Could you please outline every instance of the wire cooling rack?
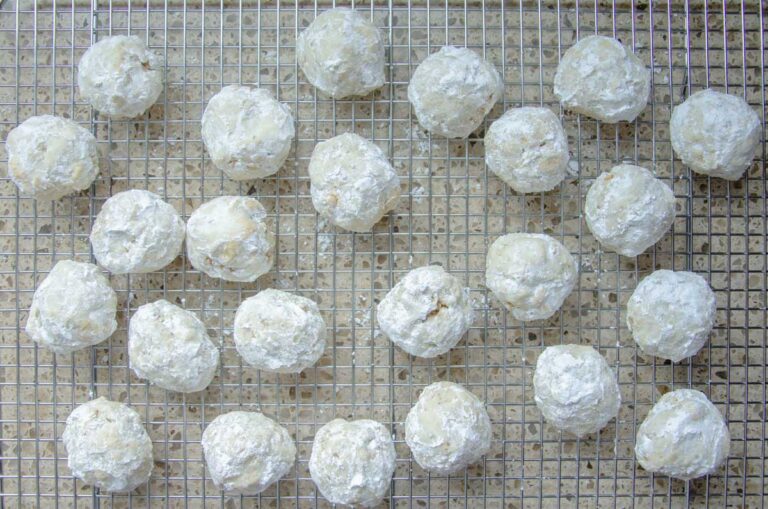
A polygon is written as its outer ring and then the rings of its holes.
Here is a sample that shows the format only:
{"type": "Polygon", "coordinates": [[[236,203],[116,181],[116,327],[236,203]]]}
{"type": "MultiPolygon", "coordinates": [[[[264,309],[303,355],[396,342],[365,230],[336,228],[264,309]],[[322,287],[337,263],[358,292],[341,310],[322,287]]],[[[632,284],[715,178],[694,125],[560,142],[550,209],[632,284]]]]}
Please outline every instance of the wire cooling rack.
{"type": "Polygon", "coordinates": [[[375,418],[391,428],[396,441],[397,469],[385,504],[400,507],[764,507],[766,503],[766,183],[764,143],[746,177],[734,183],[692,175],[672,154],[667,126],[671,108],[693,92],[708,86],[744,96],[765,120],[765,19],[758,3],[567,3],[358,3],[354,6],[381,27],[388,41],[388,83],[372,96],[356,101],[331,101],[311,88],[295,63],[296,34],[330,4],[200,2],[131,3],[96,1],[89,3],[4,2],[0,8],[0,118],[2,135],[33,114],[53,113],[69,117],[92,129],[104,153],[103,171],[91,190],[50,204],[20,197],[5,174],[0,182],[0,328],[0,490],[6,507],[327,507],[313,486],[307,467],[312,438],[319,426],[335,417],[375,418]],[[36,347],[23,332],[34,288],[58,259],[91,260],[87,237],[94,218],[107,196],[129,188],[146,188],[165,196],[186,218],[202,201],[224,194],[252,194],[270,210],[278,241],[275,269],[255,284],[233,285],[200,275],[182,256],[161,273],[110,278],[119,295],[119,329],[108,342],[71,356],[56,356],[36,347]],[[409,76],[426,55],[447,43],[474,48],[504,73],[505,94],[484,125],[509,107],[542,104],[561,114],[572,154],[569,178],[554,192],[522,196],[514,193],[484,168],[483,127],[467,140],[431,139],[417,124],[405,95],[409,76]],[[199,119],[206,101],[225,84],[247,83],[269,88],[294,111],[299,126],[291,157],[276,177],[247,184],[232,183],[213,167],[201,144],[199,119]],[[333,229],[315,215],[308,192],[307,161],[316,142],[349,130],[372,139],[385,150],[402,178],[402,203],[368,235],[333,229]],[[632,453],[636,428],[660,393],[688,386],[703,390],[727,417],[733,440],[728,464],[715,475],[687,483],[650,475],[637,466],[632,453]],[[411,358],[392,346],[376,327],[375,304],[407,270],[428,263],[440,263],[469,284],[479,315],[465,342],[432,362],[411,358]],[[60,436],[71,408],[98,395],[125,402],[141,413],[154,444],[156,462],[151,481],[130,494],[101,494],[71,477],[60,436]],[[618,37],[652,67],[653,85],[650,104],[634,124],[604,125],[560,110],[551,90],[558,58],[580,36],[597,32],[618,37]],[[718,295],[717,325],[709,343],[696,357],[675,366],[638,353],[625,326],[624,305],[639,280],[655,268],[688,269],[705,274],[718,295]],[[126,348],[126,321],[138,305],[163,297],[198,313],[222,348],[221,369],[206,392],[184,396],[149,386],[128,371],[126,348]],[[652,168],[674,188],[679,208],[673,230],[653,249],[634,260],[600,251],[581,218],[584,194],[596,175],[625,159],[652,168]],[[560,238],[580,262],[581,278],[560,312],[549,320],[523,324],[504,314],[483,286],[484,255],[489,242],[505,232],[545,232],[560,238]],[[532,399],[532,368],[542,347],[562,342],[596,345],[618,372],[623,400],[620,415],[600,433],[579,441],[545,425],[532,399]],[[232,343],[232,319],[239,301],[267,286],[290,290],[318,301],[333,338],[318,365],[298,375],[265,374],[243,365],[232,343]],[[413,462],[403,439],[403,418],[426,383],[446,379],[461,383],[486,401],[494,427],[492,449],[483,461],[453,478],[431,476],[413,462]],[[205,471],[200,444],[201,431],[217,414],[234,409],[258,409],[285,424],[298,443],[297,467],[258,497],[224,498],[205,471]],[[165,93],[147,115],[131,121],[111,121],[93,112],[77,94],[75,63],[89,45],[109,34],[137,34],[167,60],[165,93]]]}

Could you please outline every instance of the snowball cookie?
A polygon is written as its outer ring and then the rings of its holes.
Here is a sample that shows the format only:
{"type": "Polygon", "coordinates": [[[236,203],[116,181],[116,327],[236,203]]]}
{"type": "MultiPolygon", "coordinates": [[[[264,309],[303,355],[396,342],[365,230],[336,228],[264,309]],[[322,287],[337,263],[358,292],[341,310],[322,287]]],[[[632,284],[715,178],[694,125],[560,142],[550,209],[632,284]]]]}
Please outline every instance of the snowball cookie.
{"type": "Polygon", "coordinates": [[[617,39],[601,36],[590,36],[580,40],[565,52],[558,66],[554,81],[554,92],[564,107],[578,113],[609,123],[634,120],[646,106],[650,89],[650,73],[641,60],[630,50],[624,47],[617,39]]]}
{"type": "Polygon", "coordinates": [[[293,440],[287,430],[277,422],[257,412],[233,411],[216,417],[203,431],[201,443],[207,468],[216,486],[230,494],[254,495],[263,491],[286,474],[294,466],[296,455],[296,448],[293,440]]]}
{"type": "Polygon", "coordinates": [[[408,98],[422,127],[434,134],[451,138],[466,138],[479,127],[486,115],[503,95],[503,82],[495,68],[470,49],[450,46],[444,46],[439,51],[428,56],[416,69],[408,86],[408,98]]]}
{"type": "Polygon", "coordinates": [[[302,296],[274,289],[266,289],[243,301],[236,312],[234,323],[234,339],[237,350],[247,363],[261,370],[286,373],[297,373],[306,368],[313,366],[322,355],[326,345],[326,325],[315,302],[302,296]]]}
{"type": "Polygon", "coordinates": [[[346,133],[317,144],[312,154],[308,169],[310,178],[312,202],[318,213],[334,225],[356,232],[368,232],[386,214],[396,206],[400,195],[400,185],[399,178],[383,151],[373,143],[352,133],[346,133]]]}
{"type": "Polygon", "coordinates": [[[130,365],[137,376],[167,390],[187,393],[201,391],[210,384],[218,367],[219,355],[218,349],[208,336],[205,326],[195,314],[163,300],[140,306],[130,319],[128,334],[128,350],[130,365]]]}
{"type": "Polygon", "coordinates": [[[286,160],[295,134],[294,120],[289,108],[276,100],[268,90],[253,87],[232,85],[225,87],[210,99],[202,117],[202,139],[215,165],[229,177],[234,180],[246,180],[267,177],[277,172],[286,160]]]}
{"type": "Polygon", "coordinates": [[[689,389],[679,389],[665,394],[656,403],[640,426],[636,437],[635,454],[640,465],[647,471],[669,476],[684,480],[688,480],[714,473],[726,460],[730,447],[730,435],[724,417],[702,392],[689,389]]]}
{"type": "Polygon", "coordinates": [[[621,401],[620,391],[615,374],[601,354],[591,346],[575,345],[557,345],[546,348],[538,358],[533,380],[535,402],[549,424],[562,431],[566,431],[580,437],[590,433],[597,432],[618,414],[621,401]]]}
{"type": "Polygon", "coordinates": [[[509,109],[502,117],[492,123],[485,136],[485,159],[489,169],[516,191],[520,193],[528,193],[548,191],[554,188],[565,178],[569,155],[567,139],[559,119],[548,108],[532,107],[509,109]]]}
{"type": "Polygon", "coordinates": [[[461,470],[478,461],[489,451],[491,443],[491,423],[483,402],[460,385],[451,382],[441,381],[427,386],[422,392],[417,402],[408,414],[405,423],[405,439],[417,463],[423,468],[439,475],[445,475],[461,470]]]}
{"type": "Polygon", "coordinates": [[[58,262],[35,290],[26,326],[26,332],[32,340],[56,353],[67,354],[99,343],[110,337],[117,327],[116,315],[117,297],[106,278],[94,264],[63,260],[58,262]]]}
{"type": "Polygon", "coordinates": [[[640,282],[627,303],[627,324],[637,344],[644,353],[676,362],[696,354],[706,342],[714,325],[716,312],[716,296],[704,278],[694,273],[683,271],[657,270],[640,282]]]}
{"type": "Polygon", "coordinates": [[[92,184],[99,172],[99,156],[95,136],[74,122],[65,118],[47,115],[30,118],[9,132],[6,141],[6,150],[8,154],[8,175],[17,186],[21,194],[43,200],[55,200],[72,193],[86,189],[92,184]]]}
{"type": "Polygon", "coordinates": [[[163,89],[163,63],[161,58],[147,48],[146,44],[138,37],[117,35],[105,38],[90,47],[83,55],[78,65],[78,85],[81,95],[94,109],[115,119],[133,118],[146,112],[157,100],[163,89]]]}
{"type": "Polygon", "coordinates": [[[673,109],[670,122],[670,132],[673,149],[683,162],[694,171],[705,175],[732,180],[739,180],[749,167],[760,144],[761,130],[761,122],[757,114],[742,98],[706,89],[692,95],[685,101],[673,109]]]}
{"type": "Polygon", "coordinates": [[[152,443],[137,412],[126,405],[101,397],[76,407],[68,417],[62,438],[68,457],[68,465],[74,476],[86,483],[102,490],[110,492],[130,491],[147,482],[150,477],[153,466],[153,452],[152,443]]]}
{"type": "Polygon", "coordinates": [[[352,96],[362,96],[383,86],[385,79],[384,72],[385,60],[384,39],[380,31],[369,21],[351,9],[343,8],[334,8],[321,13],[298,37],[296,42],[297,60],[308,81],[323,92],[336,99],[352,96]]]}
{"type": "Polygon", "coordinates": [[[259,201],[253,198],[241,196],[221,196],[203,204],[191,214],[187,224],[187,254],[193,267],[208,275],[229,281],[252,282],[270,270],[274,261],[275,238],[273,232],[267,226],[267,212],[259,201]]]}
{"type": "Polygon", "coordinates": [[[396,466],[396,454],[391,434],[387,428],[376,421],[365,419],[350,421],[342,419],[334,419],[320,428],[316,433],[309,462],[309,471],[321,494],[332,503],[369,507],[377,505],[383,498],[387,491],[396,466]]]}
{"type": "Polygon", "coordinates": [[[90,240],[94,256],[100,265],[115,274],[138,273],[146,273],[160,270],[169,264],[181,253],[185,232],[184,222],[174,208],[155,194],[144,190],[135,189],[115,194],[104,203],[94,222],[90,236],[90,240]]]}
{"type": "Polygon", "coordinates": [[[447,352],[457,344],[470,327],[474,318],[474,314],[469,288],[465,288],[459,279],[445,271],[441,266],[427,265],[410,271],[389,291],[377,307],[377,318],[379,326],[389,339],[409,354],[419,357],[432,358],[447,352]]]}
{"type": "Polygon", "coordinates": [[[555,239],[545,234],[514,233],[505,235],[496,239],[488,250],[486,262],[486,285],[511,313],[518,320],[525,321],[545,319],[553,315],[562,305],[575,286],[578,276],[578,265],[565,246],[555,239]]]}
{"type": "Polygon", "coordinates": [[[649,170],[638,166],[624,164],[613,167],[609,172],[602,173],[588,190],[584,207],[587,226],[603,248],[628,257],[637,256],[660,240],[671,227],[675,217],[675,197],[669,186],[659,179],[655,178],[649,170]]]}

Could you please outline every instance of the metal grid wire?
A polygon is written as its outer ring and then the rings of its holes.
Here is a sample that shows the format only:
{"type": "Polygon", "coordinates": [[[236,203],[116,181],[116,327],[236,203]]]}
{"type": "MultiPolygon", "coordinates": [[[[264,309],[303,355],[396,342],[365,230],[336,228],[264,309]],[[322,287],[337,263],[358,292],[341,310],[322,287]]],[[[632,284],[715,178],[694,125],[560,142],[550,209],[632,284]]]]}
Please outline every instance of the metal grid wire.
{"type": "Polygon", "coordinates": [[[0,180],[0,331],[0,492],[7,507],[241,507],[326,507],[310,479],[307,466],[314,431],[334,417],[375,418],[391,428],[396,440],[397,468],[386,503],[399,507],[764,507],[766,503],[766,183],[764,143],[746,177],[734,183],[692,175],[672,154],[667,126],[671,108],[691,93],[708,86],[744,96],[765,120],[765,19],[758,3],[568,3],[437,2],[409,5],[396,1],[354,5],[377,24],[388,38],[388,83],[372,96],[356,101],[332,101],[314,91],[296,66],[295,35],[329,4],[200,2],[128,3],[94,0],[90,3],[3,2],[0,14],[0,135],[30,116],[49,112],[69,117],[92,129],[104,153],[103,173],[89,191],[48,204],[21,197],[7,177],[0,180]],[[270,210],[278,241],[275,269],[256,284],[230,284],[202,276],[181,257],[159,274],[110,277],[119,297],[119,330],[105,343],[70,356],[56,356],[35,346],[23,331],[34,288],[58,259],[92,260],[87,239],[94,217],[108,196],[129,188],[146,188],[166,197],[186,218],[202,201],[224,194],[253,194],[270,210]],[[505,94],[484,125],[512,106],[542,104],[561,114],[572,153],[571,173],[557,191],[521,197],[484,168],[483,127],[467,140],[432,139],[417,125],[406,97],[406,85],[416,65],[445,42],[475,49],[504,73],[505,94]],[[277,176],[249,184],[232,183],[213,167],[201,144],[199,119],[206,101],[225,84],[247,83],[269,88],[295,112],[299,132],[290,158],[277,176]],[[403,180],[401,206],[369,234],[353,234],[332,228],[314,214],[308,192],[307,161],[316,142],[349,130],[372,139],[386,151],[403,180]],[[650,475],[637,466],[632,455],[636,428],[660,393],[679,387],[700,388],[726,414],[733,439],[730,459],[716,475],[686,483],[650,475]],[[375,305],[406,270],[438,262],[469,284],[480,316],[460,346],[431,362],[412,358],[395,348],[376,330],[375,305]],[[71,408],[98,395],[126,402],[141,413],[154,444],[156,463],[151,481],[131,494],[101,494],[71,477],[60,436],[71,408]],[[552,93],[553,75],[560,56],[579,36],[594,33],[617,36],[653,68],[652,102],[634,124],[606,125],[562,111],[552,93]],[[166,392],[137,379],[127,366],[126,323],[136,306],[162,297],[198,312],[222,349],[221,368],[209,389],[193,396],[166,392]],[[718,319],[710,343],[696,356],[675,366],[638,353],[624,323],[624,305],[639,280],[657,267],[704,273],[717,293],[718,319]],[[624,159],[652,168],[674,188],[679,210],[673,229],[656,247],[634,260],[601,251],[581,220],[583,196],[596,175],[624,159]],[[496,236],[514,231],[545,232],[558,237],[581,262],[578,287],[552,319],[522,325],[504,313],[482,285],[486,247],[496,236]],[[563,342],[596,345],[618,372],[623,400],[619,417],[598,435],[579,440],[546,426],[532,399],[532,368],[542,347],[563,342]],[[231,339],[233,315],[240,300],[268,286],[293,291],[317,300],[331,331],[329,347],[317,366],[298,375],[263,374],[242,364],[231,339]],[[482,462],[451,478],[429,475],[413,462],[403,439],[403,418],[426,383],[445,379],[462,383],[487,402],[494,429],[492,450],[482,462]],[[200,444],[201,431],[217,414],[234,409],[257,409],[279,420],[296,437],[299,453],[295,469],[259,497],[224,498],[205,471],[200,444]],[[110,34],[137,34],[167,60],[165,93],[147,115],[131,121],[112,121],[93,112],[78,95],[74,78],[77,61],[90,44],[110,34]]]}

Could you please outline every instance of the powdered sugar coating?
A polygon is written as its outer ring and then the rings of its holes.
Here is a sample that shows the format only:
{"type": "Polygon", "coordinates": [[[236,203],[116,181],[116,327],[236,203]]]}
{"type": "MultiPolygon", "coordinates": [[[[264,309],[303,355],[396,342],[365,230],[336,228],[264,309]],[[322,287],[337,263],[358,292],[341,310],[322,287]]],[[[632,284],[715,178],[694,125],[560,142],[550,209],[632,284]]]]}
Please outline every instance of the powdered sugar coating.
{"type": "Polygon", "coordinates": [[[144,190],[134,189],[115,194],[104,203],[94,222],[90,237],[94,256],[99,264],[114,274],[137,273],[145,273],[159,270],[171,263],[180,254],[185,234],[185,224],[174,208],[155,194],[144,190]]]}
{"type": "Polygon", "coordinates": [[[396,453],[390,432],[381,424],[375,421],[366,419],[347,421],[343,419],[334,419],[320,428],[315,435],[309,462],[309,470],[312,478],[321,494],[331,503],[369,507],[377,505],[387,492],[395,469],[396,453]]]}
{"type": "Polygon", "coordinates": [[[608,123],[615,123],[621,121],[633,121],[646,106],[650,89],[650,72],[639,58],[616,39],[602,36],[590,36],[580,40],[565,52],[557,69],[554,81],[554,92],[564,107],[571,110],[608,123]]]}
{"type": "Polygon", "coordinates": [[[411,355],[430,358],[443,354],[455,346],[471,326],[474,316],[469,287],[465,288],[457,278],[435,264],[411,270],[387,293],[378,306],[377,315],[379,326],[389,339],[411,355]]]}
{"type": "Polygon", "coordinates": [[[490,449],[492,432],[490,419],[482,401],[462,386],[451,382],[441,381],[427,386],[422,392],[413,408],[409,411],[405,423],[405,439],[416,461],[421,467],[433,473],[445,475],[461,470],[481,459],[490,449]]]}
{"type": "Polygon", "coordinates": [[[163,300],[158,301],[140,306],[130,319],[128,334],[128,350],[130,365],[137,376],[167,390],[188,393],[204,390],[210,383],[218,366],[219,351],[208,335],[205,326],[195,314],[163,300]]]}
{"type": "Polygon", "coordinates": [[[93,134],[69,119],[48,115],[31,117],[9,132],[5,144],[8,155],[8,175],[18,187],[21,194],[41,200],[55,200],[71,193],[86,189],[93,183],[99,173],[99,156],[96,140],[93,134]]]}
{"type": "Polygon", "coordinates": [[[679,389],[665,394],[658,400],[638,429],[635,447],[635,455],[641,466],[647,471],[686,480],[692,479],[714,473],[727,459],[730,448],[730,435],[727,424],[721,413],[701,391],[687,389],[679,389]]]}
{"type": "Polygon", "coordinates": [[[673,148],[678,157],[695,172],[729,180],[739,180],[750,166],[760,145],[761,131],[761,122],[756,112],[740,97],[706,89],[693,94],[681,104],[674,108],[670,120],[670,135],[673,148]]]}
{"type": "Polygon", "coordinates": [[[627,303],[627,324],[637,345],[647,354],[678,362],[697,353],[707,341],[714,325],[716,312],[716,296],[704,278],[692,272],[663,270],[657,270],[640,282],[627,303]]]}
{"type": "Polygon", "coordinates": [[[77,78],[80,95],[98,111],[115,119],[134,118],[146,112],[157,100],[163,89],[163,63],[161,58],[149,49],[141,39],[135,36],[116,35],[104,38],[93,45],[84,53],[78,65],[78,73],[77,78]]]}
{"type": "Polygon", "coordinates": [[[439,51],[430,55],[416,68],[408,87],[408,98],[422,127],[434,134],[451,138],[466,138],[479,127],[485,117],[495,104],[503,96],[503,81],[494,67],[470,49],[444,45],[439,51]]]}
{"type": "Polygon", "coordinates": [[[523,321],[545,319],[553,315],[561,306],[573,289],[578,278],[578,265],[564,245],[552,237],[542,234],[513,233],[497,238],[488,250],[486,265],[486,285],[511,313],[517,319],[523,321]]]}
{"type": "Polygon", "coordinates": [[[315,364],[322,355],[326,345],[326,325],[315,302],[304,297],[274,289],[266,289],[243,301],[238,308],[234,323],[234,339],[237,350],[247,363],[259,369],[275,372],[297,373],[315,364]]]}
{"type": "Polygon", "coordinates": [[[76,407],[68,417],[62,438],[68,456],[67,463],[73,475],[85,483],[109,492],[119,492],[130,491],[149,480],[153,466],[153,454],[152,443],[137,412],[123,404],[100,397],[76,407]]]}
{"type": "Polygon", "coordinates": [[[528,193],[549,191],[555,187],[564,179],[569,159],[567,139],[559,119],[547,108],[533,107],[511,108],[501,117],[492,123],[485,136],[484,142],[486,149],[485,161],[490,169],[518,193],[528,193]]]}
{"type": "Polygon", "coordinates": [[[575,345],[557,345],[546,348],[538,358],[533,380],[535,401],[548,423],[560,430],[569,432],[579,437],[598,431],[618,414],[621,398],[616,376],[602,355],[591,346],[575,345]]]}
{"type": "Polygon", "coordinates": [[[325,93],[336,99],[365,95],[383,86],[385,79],[384,73],[385,59],[384,39],[380,31],[369,21],[352,9],[342,8],[335,8],[322,12],[298,37],[296,43],[297,60],[299,65],[310,83],[325,93]]]}
{"type": "Polygon", "coordinates": [[[637,256],[660,240],[671,227],[675,217],[675,197],[669,186],[657,178],[648,170],[638,166],[624,164],[613,167],[609,172],[602,173],[595,181],[587,192],[584,210],[587,226],[603,248],[630,257],[637,256]]]}
{"type": "Polygon", "coordinates": [[[221,196],[203,204],[191,214],[187,224],[187,253],[192,266],[210,276],[230,281],[252,282],[270,270],[274,262],[275,237],[267,224],[267,212],[259,201],[253,198],[241,196],[221,196]]]}
{"type": "Polygon", "coordinates": [[[317,144],[313,152],[308,169],[311,182],[311,196],[313,204],[318,213],[335,225],[345,229],[357,232],[369,232],[383,216],[397,205],[400,195],[400,182],[397,174],[382,150],[370,141],[351,133],[346,133],[317,144]]]}
{"type": "Polygon", "coordinates": [[[202,136],[204,144],[215,165],[233,180],[246,180],[267,177],[277,172],[283,164],[288,156],[295,133],[295,124],[290,109],[285,105],[277,101],[267,89],[244,86],[231,85],[225,87],[210,99],[202,117],[202,136]]]}
{"type": "Polygon", "coordinates": [[[229,494],[255,495],[261,492],[287,474],[294,464],[296,457],[296,448],[293,440],[287,430],[277,422],[257,412],[232,411],[215,418],[204,430],[201,441],[208,471],[216,486],[229,494]]]}
{"type": "Polygon", "coordinates": [[[63,260],[56,263],[48,275],[35,290],[26,326],[26,332],[35,342],[59,354],[68,354],[99,343],[107,339],[117,328],[116,314],[117,298],[107,279],[95,265],[67,260],[63,260]]]}

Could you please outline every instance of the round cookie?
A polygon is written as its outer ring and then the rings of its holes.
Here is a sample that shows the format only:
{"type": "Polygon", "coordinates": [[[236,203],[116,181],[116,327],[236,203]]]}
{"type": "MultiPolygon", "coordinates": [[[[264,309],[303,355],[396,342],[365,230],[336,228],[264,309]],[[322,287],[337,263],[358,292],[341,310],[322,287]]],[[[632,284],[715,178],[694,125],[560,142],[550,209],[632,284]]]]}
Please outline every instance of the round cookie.
{"type": "Polygon", "coordinates": [[[77,80],[80,94],[94,109],[114,119],[134,118],[146,112],[157,100],[163,89],[163,60],[149,49],[141,39],[135,36],[116,35],[104,38],[90,47],[83,55],[78,65],[77,80]]]}
{"type": "Polygon", "coordinates": [[[69,119],[48,115],[43,115],[29,118],[8,133],[5,146],[8,156],[8,175],[18,188],[22,195],[34,197],[39,200],[55,200],[72,193],[86,189],[91,186],[99,171],[99,156],[96,140],[93,134],[69,119]]]}
{"type": "Polygon", "coordinates": [[[207,469],[216,486],[230,495],[254,495],[263,491],[290,471],[296,461],[296,448],[293,440],[287,430],[277,422],[257,412],[232,411],[215,418],[204,430],[201,441],[207,469]]]}
{"type": "Polygon", "coordinates": [[[94,222],[90,236],[90,241],[94,256],[99,264],[114,274],[139,273],[146,273],[160,270],[169,264],[181,253],[185,232],[184,222],[174,208],[155,194],[144,190],[135,189],[115,194],[104,203],[94,222]]]}
{"type": "Polygon", "coordinates": [[[276,173],[287,159],[295,134],[295,124],[290,109],[276,100],[268,90],[245,86],[230,85],[225,87],[210,99],[202,117],[202,139],[216,167],[233,180],[246,180],[266,177],[276,173]]]}
{"type": "Polygon", "coordinates": [[[640,282],[627,303],[627,324],[637,345],[647,354],[678,362],[683,359],[695,355],[707,341],[714,325],[716,312],[716,296],[704,278],[692,272],[663,270],[657,270],[640,282]]]}
{"type": "Polygon", "coordinates": [[[218,367],[219,351],[208,335],[205,326],[195,314],[163,300],[158,301],[140,306],[130,319],[128,333],[128,350],[130,366],[139,378],[146,379],[157,386],[167,390],[186,393],[201,391],[210,384],[218,367]]]}
{"type": "Polygon", "coordinates": [[[559,119],[547,108],[533,107],[511,108],[501,117],[492,123],[485,136],[485,159],[489,169],[518,193],[529,193],[549,191],[555,187],[565,178],[569,157],[567,138],[559,119]]]}
{"type": "Polygon", "coordinates": [[[492,432],[490,419],[483,403],[473,394],[460,385],[442,380],[427,386],[422,392],[413,408],[408,413],[405,423],[405,439],[417,463],[426,470],[441,475],[451,474],[479,461],[490,449],[492,432]]]}
{"type": "Polygon", "coordinates": [[[620,392],[615,373],[608,365],[603,356],[591,346],[575,345],[557,345],[546,348],[537,360],[533,381],[536,404],[549,424],[562,431],[567,431],[579,437],[599,431],[618,414],[621,401],[620,392]]]}
{"type": "Polygon", "coordinates": [[[681,104],[674,108],[670,120],[670,136],[673,149],[680,159],[695,172],[710,176],[733,180],[739,180],[751,164],[760,144],[762,125],[757,114],[743,98],[706,89],[693,94],[681,104]]]}
{"type": "Polygon", "coordinates": [[[447,352],[457,344],[471,326],[474,316],[469,288],[465,288],[457,278],[435,264],[411,270],[388,292],[377,307],[377,318],[379,326],[389,339],[409,354],[420,357],[431,358],[447,352]]]}
{"type": "Polygon", "coordinates": [[[67,260],[57,262],[35,291],[32,301],[26,326],[26,333],[37,343],[59,354],[68,354],[99,343],[111,336],[117,327],[116,315],[117,297],[109,282],[95,265],[67,260]]]}
{"type": "Polygon", "coordinates": [[[433,134],[450,138],[466,138],[479,127],[485,117],[495,104],[503,95],[503,81],[494,67],[470,49],[444,45],[439,51],[428,56],[416,69],[408,86],[408,98],[421,125],[433,134]]]}
{"type": "Polygon", "coordinates": [[[351,9],[343,8],[335,8],[322,12],[296,39],[296,51],[298,64],[311,84],[337,100],[352,96],[363,96],[383,86],[385,79],[384,73],[385,59],[384,39],[380,31],[369,21],[351,9]]]}
{"type": "Polygon", "coordinates": [[[559,309],[574,287],[578,278],[578,265],[564,245],[552,237],[544,234],[513,233],[497,238],[488,250],[486,264],[486,285],[511,313],[517,320],[526,321],[549,318],[559,309]]]}
{"type": "Polygon", "coordinates": [[[308,170],[310,178],[312,203],[319,214],[335,225],[354,232],[369,232],[380,219],[397,205],[400,195],[400,182],[397,174],[382,150],[373,143],[352,133],[345,133],[316,145],[312,154],[308,170]]]}
{"type": "Polygon", "coordinates": [[[85,483],[108,492],[119,492],[130,491],[149,480],[153,466],[153,452],[152,443],[137,412],[123,404],[100,397],[76,407],[67,418],[62,440],[66,449],[68,465],[73,475],[85,483]]]}
{"type": "Polygon", "coordinates": [[[595,181],[589,189],[586,196],[584,211],[587,226],[603,248],[628,257],[637,256],[660,240],[671,227],[675,217],[675,197],[669,186],[657,178],[647,169],[629,164],[614,166],[609,172],[602,173],[595,181]]]}
{"type": "Polygon", "coordinates": [[[192,213],[187,223],[187,255],[193,267],[211,277],[238,282],[252,282],[270,270],[274,262],[275,237],[267,224],[267,212],[259,201],[253,198],[241,196],[222,196],[204,203],[192,213]]]}
{"type": "Polygon", "coordinates": [[[259,369],[273,372],[296,373],[314,365],[322,355],[326,345],[326,325],[315,302],[304,297],[274,289],[266,289],[243,301],[236,312],[234,323],[234,339],[237,350],[247,363],[259,369]]]}
{"type": "Polygon", "coordinates": [[[650,88],[650,72],[639,58],[616,39],[602,36],[590,36],[580,40],[565,52],[558,66],[554,81],[554,91],[564,108],[580,113],[607,123],[615,123],[621,121],[633,121],[647,105],[650,88]]]}
{"type": "Polygon", "coordinates": [[[356,505],[371,507],[377,505],[383,498],[389,488],[396,465],[396,454],[390,431],[381,424],[375,421],[366,419],[347,421],[343,419],[334,419],[320,428],[316,433],[309,462],[309,470],[312,478],[321,494],[332,504],[356,505]]]}
{"type": "Polygon", "coordinates": [[[642,467],[647,471],[684,480],[688,480],[714,473],[727,459],[730,448],[730,436],[727,424],[722,415],[703,393],[689,389],[679,389],[665,394],[658,400],[638,429],[635,447],[635,456],[642,467]]]}

